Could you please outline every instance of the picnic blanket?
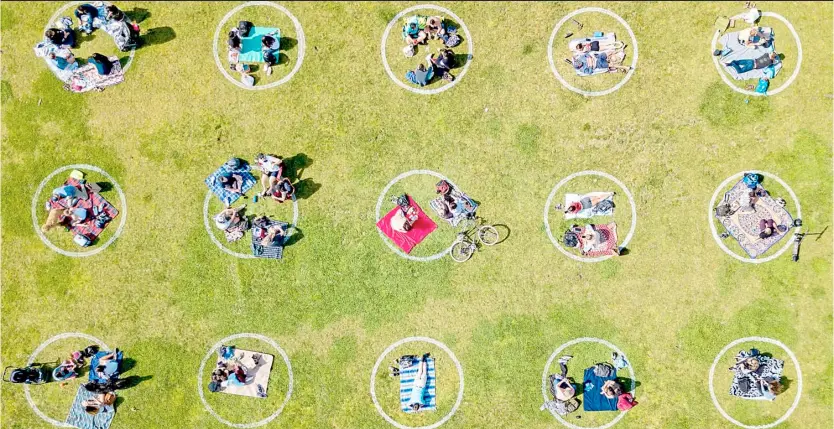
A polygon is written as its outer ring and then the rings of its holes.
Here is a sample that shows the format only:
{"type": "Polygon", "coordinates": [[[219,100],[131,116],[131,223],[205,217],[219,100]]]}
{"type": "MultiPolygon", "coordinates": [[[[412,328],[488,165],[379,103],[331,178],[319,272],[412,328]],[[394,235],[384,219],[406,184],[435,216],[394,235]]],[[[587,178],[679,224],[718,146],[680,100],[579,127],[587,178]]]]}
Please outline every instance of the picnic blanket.
{"type": "Polygon", "coordinates": [[[617,248],[617,226],[614,222],[606,224],[586,225],[586,231],[590,228],[599,235],[599,242],[593,242],[579,238],[579,245],[581,254],[586,257],[597,257],[614,255],[617,248]]]}
{"type": "Polygon", "coordinates": [[[88,399],[94,398],[95,394],[86,390],[83,385],[78,387],[77,393],[68,415],[65,423],[81,429],[108,429],[112,423],[115,413],[115,406],[102,405],[99,412],[95,415],[91,415],[86,412],[82,403],[88,399]]]}
{"type": "Polygon", "coordinates": [[[759,198],[754,210],[744,209],[748,205],[750,189],[740,179],[725,195],[722,201],[729,203],[735,212],[731,216],[721,217],[716,216],[725,229],[734,237],[745,252],[752,258],[758,257],[789,234],[793,223],[793,219],[789,212],[769,195],[759,198]],[[775,231],[771,236],[764,239],[759,237],[759,224],[761,219],[773,219],[775,224],[787,227],[786,232],[775,231]]]}
{"type": "Polygon", "coordinates": [[[584,410],[589,412],[606,411],[617,411],[617,398],[608,399],[601,393],[601,389],[604,383],[609,380],[616,380],[617,374],[616,369],[612,367],[611,373],[606,377],[597,376],[594,371],[594,367],[590,367],[585,370],[583,380],[584,387],[583,394],[584,399],[583,404],[584,410]]]}
{"type": "MultiPolygon", "coordinates": [[[[413,365],[408,367],[404,367],[400,363],[400,403],[402,411],[408,413],[414,413],[410,406],[409,402],[412,394],[412,388],[417,370],[417,366],[413,365]]],[[[436,371],[434,358],[427,358],[427,382],[419,411],[437,410],[436,397],[436,371]]]]}
{"type": "Polygon", "coordinates": [[[258,182],[250,172],[250,167],[247,163],[244,167],[233,170],[229,169],[224,165],[220,167],[208,177],[205,179],[205,183],[214,194],[223,202],[225,206],[229,206],[234,202],[241,197],[242,194],[233,193],[227,190],[219,183],[218,178],[221,174],[228,173],[239,174],[243,179],[243,183],[241,189],[244,194],[258,182]]]}
{"type": "Polygon", "coordinates": [[[406,253],[410,253],[413,248],[427,237],[432,232],[437,228],[436,222],[432,221],[414,200],[411,196],[408,196],[409,204],[414,207],[418,214],[418,218],[409,232],[405,233],[400,232],[393,229],[390,222],[400,207],[395,207],[376,223],[377,227],[400,248],[406,253]]]}
{"type": "MultiPolygon", "coordinates": [[[[88,198],[85,200],[79,198],[73,208],[82,208],[88,210],[87,219],[75,226],[71,227],[71,231],[75,234],[86,236],[91,241],[95,240],[120,212],[99,194],[93,191],[88,183],[81,184],[77,179],[71,177],[63,184],[86,190],[88,198]],[[93,216],[92,209],[95,206],[112,219],[106,223],[101,228],[96,225],[96,216],[93,216]]],[[[66,198],[56,200],[51,199],[47,201],[46,206],[47,210],[68,208],[69,203],[66,198]]]]}
{"type": "MultiPolygon", "coordinates": [[[[105,356],[111,353],[110,351],[98,351],[91,359],[89,368],[88,377],[89,381],[100,383],[105,383],[109,380],[106,378],[102,378],[97,375],[96,369],[99,365],[99,361],[101,357],[105,356]]],[[[116,361],[119,367],[115,373],[110,377],[114,379],[118,378],[121,364],[123,359],[123,352],[119,350],[116,354],[116,361]]]]}
{"type": "Polygon", "coordinates": [[[73,75],[73,70],[66,69],[64,70],[60,69],[55,62],[48,58],[49,53],[55,53],[58,57],[66,58],[72,54],[71,50],[66,48],[62,48],[55,45],[47,40],[40,42],[34,47],[35,55],[44,59],[48,67],[59,80],[66,83],[70,82],[73,75]]]}
{"type": "Polygon", "coordinates": [[[67,88],[76,93],[81,93],[96,89],[102,89],[109,86],[115,85],[124,81],[124,74],[118,56],[107,57],[113,66],[110,73],[106,75],[100,75],[94,65],[89,63],[79,68],[73,72],[67,88]]]}
{"type": "Polygon", "coordinates": [[[253,225],[251,236],[251,247],[253,255],[260,258],[282,259],[284,244],[286,241],[286,235],[280,245],[272,246],[265,246],[260,244],[261,238],[266,235],[266,231],[270,226],[279,225],[284,229],[285,233],[290,225],[281,221],[269,220],[268,223],[260,225],[253,225]]]}
{"type": "Polygon", "coordinates": [[[280,31],[278,28],[253,26],[250,31],[249,36],[245,37],[241,37],[241,50],[239,56],[239,62],[257,63],[261,63],[265,62],[262,50],[262,42],[263,36],[273,32],[279,32],[275,35],[280,44],[280,31]]]}
{"type": "Polygon", "coordinates": [[[733,380],[729,390],[730,395],[745,399],[758,400],[765,400],[767,399],[762,392],[758,384],[759,380],[769,381],[773,380],[780,381],[784,370],[784,361],[770,357],[761,355],[752,356],[759,361],[760,365],[759,369],[753,373],[744,374],[740,371],[734,371],[733,380]],[[740,384],[747,384],[748,389],[744,390],[740,384]]]}
{"type": "Polygon", "coordinates": [[[479,205],[467,195],[455,188],[452,188],[450,194],[456,205],[456,210],[452,213],[447,213],[444,201],[444,197],[440,196],[430,201],[430,206],[437,214],[440,218],[446,220],[453,227],[457,226],[461,220],[471,217],[473,217],[479,205]],[[450,215],[452,217],[444,217],[450,215]]]}
{"type": "Polygon", "coordinates": [[[233,358],[229,359],[240,363],[247,368],[247,380],[244,386],[239,386],[228,384],[220,391],[223,393],[259,398],[264,398],[267,392],[270,375],[274,359],[274,355],[246,350],[236,349],[233,358]],[[260,354],[261,356],[257,366],[252,358],[252,354],[260,354]],[[264,396],[258,395],[258,386],[261,386],[264,396]]]}
{"type": "MultiPolygon", "coordinates": [[[[605,210],[599,210],[597,205],[579,211],[575,213],[564,213],[565,219],[570,219],[581,218],[586,219],[595,216],[611,216],[614,214],[613,195],[604,199],[603,201],[608,201],[612,204],[605,210]]],[[[569,193],[565,195],[565,208],[576,202],[580,202],[584,198],[589,198],[603,196],[609,193],[596,191],[582,195],[569,193]]]]}
{"type": "Polygon", "coordinates": [[[771,28],[764,28],[766,32],[770,33],[773,40],[766,46],[745,46],[739,39],[739,32],[726,33],[720,38],[718,42],[723,48],[719,61],[726,72],[735,80],[742,80],[766,78],[774,78],[782,68],[782,63],[779,62],[768,67],[761,69],[751,70],[740,74],[732,67],[727,66],[724,64],[737,60],[754,60],[764,55],[774,52],[775,48],[775,34],[771,28]]]}

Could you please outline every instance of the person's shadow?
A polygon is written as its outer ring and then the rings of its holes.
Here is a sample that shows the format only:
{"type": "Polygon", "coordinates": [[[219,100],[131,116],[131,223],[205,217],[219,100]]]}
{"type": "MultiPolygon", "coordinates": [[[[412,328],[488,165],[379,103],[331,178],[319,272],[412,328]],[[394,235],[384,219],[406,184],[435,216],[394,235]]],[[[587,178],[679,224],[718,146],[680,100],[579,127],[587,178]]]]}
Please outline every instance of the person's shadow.
{"type": "Polygon", "coordinates": [[[136,8],[136,7],[129,11],[124,11],[125,15],[130,19],[137,23],[141,23],[152,16],[151,12],[147,9],[143,8],[136,8]]]}
{"type": "Polygon", "coordinates": [[[303,234],[302,230],[295,226],[292,226],[292,234],[287,237],[283,245],[286,247],[291,246],[304,238],[304,234],[303,234]]]}
{"type": "Polygon", "coordinates": [[[140,36],[143,42],[144,46],[149,46],[163,44],[168,42],[176,38],[176,32],[170,27],[157,27],[147,30],[144,34],[140,36]]]}
{"type": "Polygon", "coordinates": [[[300,180],[305,168],[306,168],[313,164],[313,160],[303,153],[300,153],[293,156],[283,159],[284,169],[283,175],[293,182],[300,180]]]}

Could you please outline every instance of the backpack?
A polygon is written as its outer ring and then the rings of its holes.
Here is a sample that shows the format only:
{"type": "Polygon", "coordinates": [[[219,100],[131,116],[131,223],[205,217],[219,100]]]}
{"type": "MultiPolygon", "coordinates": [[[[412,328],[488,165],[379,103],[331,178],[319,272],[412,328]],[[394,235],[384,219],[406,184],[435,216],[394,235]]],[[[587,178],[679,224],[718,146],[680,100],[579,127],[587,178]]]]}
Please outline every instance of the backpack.
{"type": "Polygon", "coordinates": [[[410,207],[410,205],[408,197],[406,194],[401,194],[403,195],[396,196],[391,200],[398,206],[403,209],[406,209],[410,207]]]}
{"type": "Polygon", "coordinates": [[[603,378],[609,377],[614,371],[614,369],[611,365],[604,363],[599,363],[595,365],[593,371],[596,376],[603,378]]]}
{"type": "Polygon", "coordinates": [[[755,173],[746,173],[743,178],[743,181],[746,186],[751,189],[755,189],[759,184],[760,182],[759,175],[755,173]]]}
{"type": "Polygon", "coordinates": [[[755,92],[759,94],[766,94],[769,87],[769,80],[765,79],[760,79],[755,89],[755,92]]]}
{"type": "Polygon", "coordinates": [[[543,408],[547,409],[556,413],[561,416],[567,415],[575,411],[579,408],[579,403],[576,398],[572,398],[567,401],[562,401],[556,400],[552,401],[548,401],[544,403],[543,408]]]}
{"type": "Polygon", "coordinates": [[[444,44],[447,48],[453,48],[461,44],[462,38],[455,32],[445,34],[442,38],[444,42],[444,44]]]}
{"type": "Polygon", "coordinates": [[[234,171],[239,169],[243,167],[245,163],[245,161],[244,161],[239,158],[233,157],[228,160],[223,166],[227,171],[234,171]]]}
{"type": "Polygon", "coordinates": [[[578,246],[579,242],[578,235],[571,231],[569,231],[564,234],[563,241],[564,245],[569,248],[574,248],[578,246]]]}
{"type": "Polygon", "coordinates": [[[241,38],[242,37],[248,37],[251,30],[253,26],[252,22],[246,21],[239,21],[238,25],[237,27],[241,38]]]}
{"type": "Polygon", "coordinates": [[[74,242],[78,245],[82,247],[87,247],[91,245],[92,243],[90,239],[84,235],[80,234],[76,234],[73,239],[74,242]]]}
{"type": "Polygon", "coordinates": [[[723,203],[721,204],[715,208],[715,215],[718,217],[726,217],[730,216],[735,212],[731,209],[731,205],[728,203],[723,203]]]}

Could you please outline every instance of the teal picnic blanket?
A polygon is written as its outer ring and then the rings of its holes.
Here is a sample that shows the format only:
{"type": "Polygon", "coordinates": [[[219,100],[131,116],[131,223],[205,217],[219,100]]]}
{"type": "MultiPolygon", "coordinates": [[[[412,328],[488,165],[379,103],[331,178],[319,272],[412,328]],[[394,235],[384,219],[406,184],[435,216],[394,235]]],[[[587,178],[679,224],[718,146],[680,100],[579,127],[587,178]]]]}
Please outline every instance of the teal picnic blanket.
{"type": "Polygon", "coordinates": [[[81,385],[78,389],[77,394],[73,403],[66,421],[67,424],[82,429],[108,429],[113,421],[115,410],[113,406],[102,406],[100,412],[95,415],[91,415],[86,413],[82,404],[85,400],[94,398],[95,394],[88,391],[81,385]]]}
{"type": "MultiPolygon", "coordinates": [[[[400,380],[400,403],[402,412],[413,413],[409,403],[412,395],[412,389],[417,371],[416,360],[412,366],[405,368],[401,365],[400,380]]],[[[423,396],[420,411],[436,410],[436,375],[435,362],[434,358],[427,358],[427,383],[423,396]]]]}
{"type": "Polygon", "coordinates": [[[278,28],[266,27],[259,27],[253,26],[250,31],[249,36],[241,38],[241,51],[239,57],[239,62],[260,63],[265,62],[261,45],[263,36],[273,32],[277,32],[274,36],[280,43],[280,31],[278,28]]]}

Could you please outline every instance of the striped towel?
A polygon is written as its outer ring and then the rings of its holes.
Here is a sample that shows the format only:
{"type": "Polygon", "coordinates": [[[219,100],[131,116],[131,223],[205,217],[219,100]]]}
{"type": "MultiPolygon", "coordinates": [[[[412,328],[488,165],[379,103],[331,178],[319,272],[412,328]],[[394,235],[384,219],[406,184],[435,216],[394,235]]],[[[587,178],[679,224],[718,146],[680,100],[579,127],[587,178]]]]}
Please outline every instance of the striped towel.
{"type": "Polygon", "coordinates": [[[249,166],[242,170],[238,170],[230,171],[223,166],[221,167],[204,180],[209,188],[226,206],[230,206],[234,202],[242,196],[228,191],[216,180],[223,173],[229,172],[240,175],[243,179],[243,184],[241,188],[244,194],[255,185],[257,181],[253,175],[249,171],[249,166]]]}
{"type": "MultiPolygon", "coordinates": [[[[411,397],[412,387],[417,370],[416,364],[405,369],[400,365],[400,404],[403,412],[410,413],[414,412],[409,405],[409,401],[411,397]]],[[[422,405],[419,411],[436,410],[436,377],[435,362],[434,358],[428,358],[427,363],[428,375],[426,388],[423,396],[422,405]]]]}
{"type": "Polygon", "coordinates": [[[86,390],[83,385],[78,388],[77,394],[65,423],[81,429],[108,429],[113,421],[115,410],[114,406],[102,406],[100,411],[95,415],[91,415],[86,413],[82,404],[86,400],[95,397],[95,394],[86,390]]]}

